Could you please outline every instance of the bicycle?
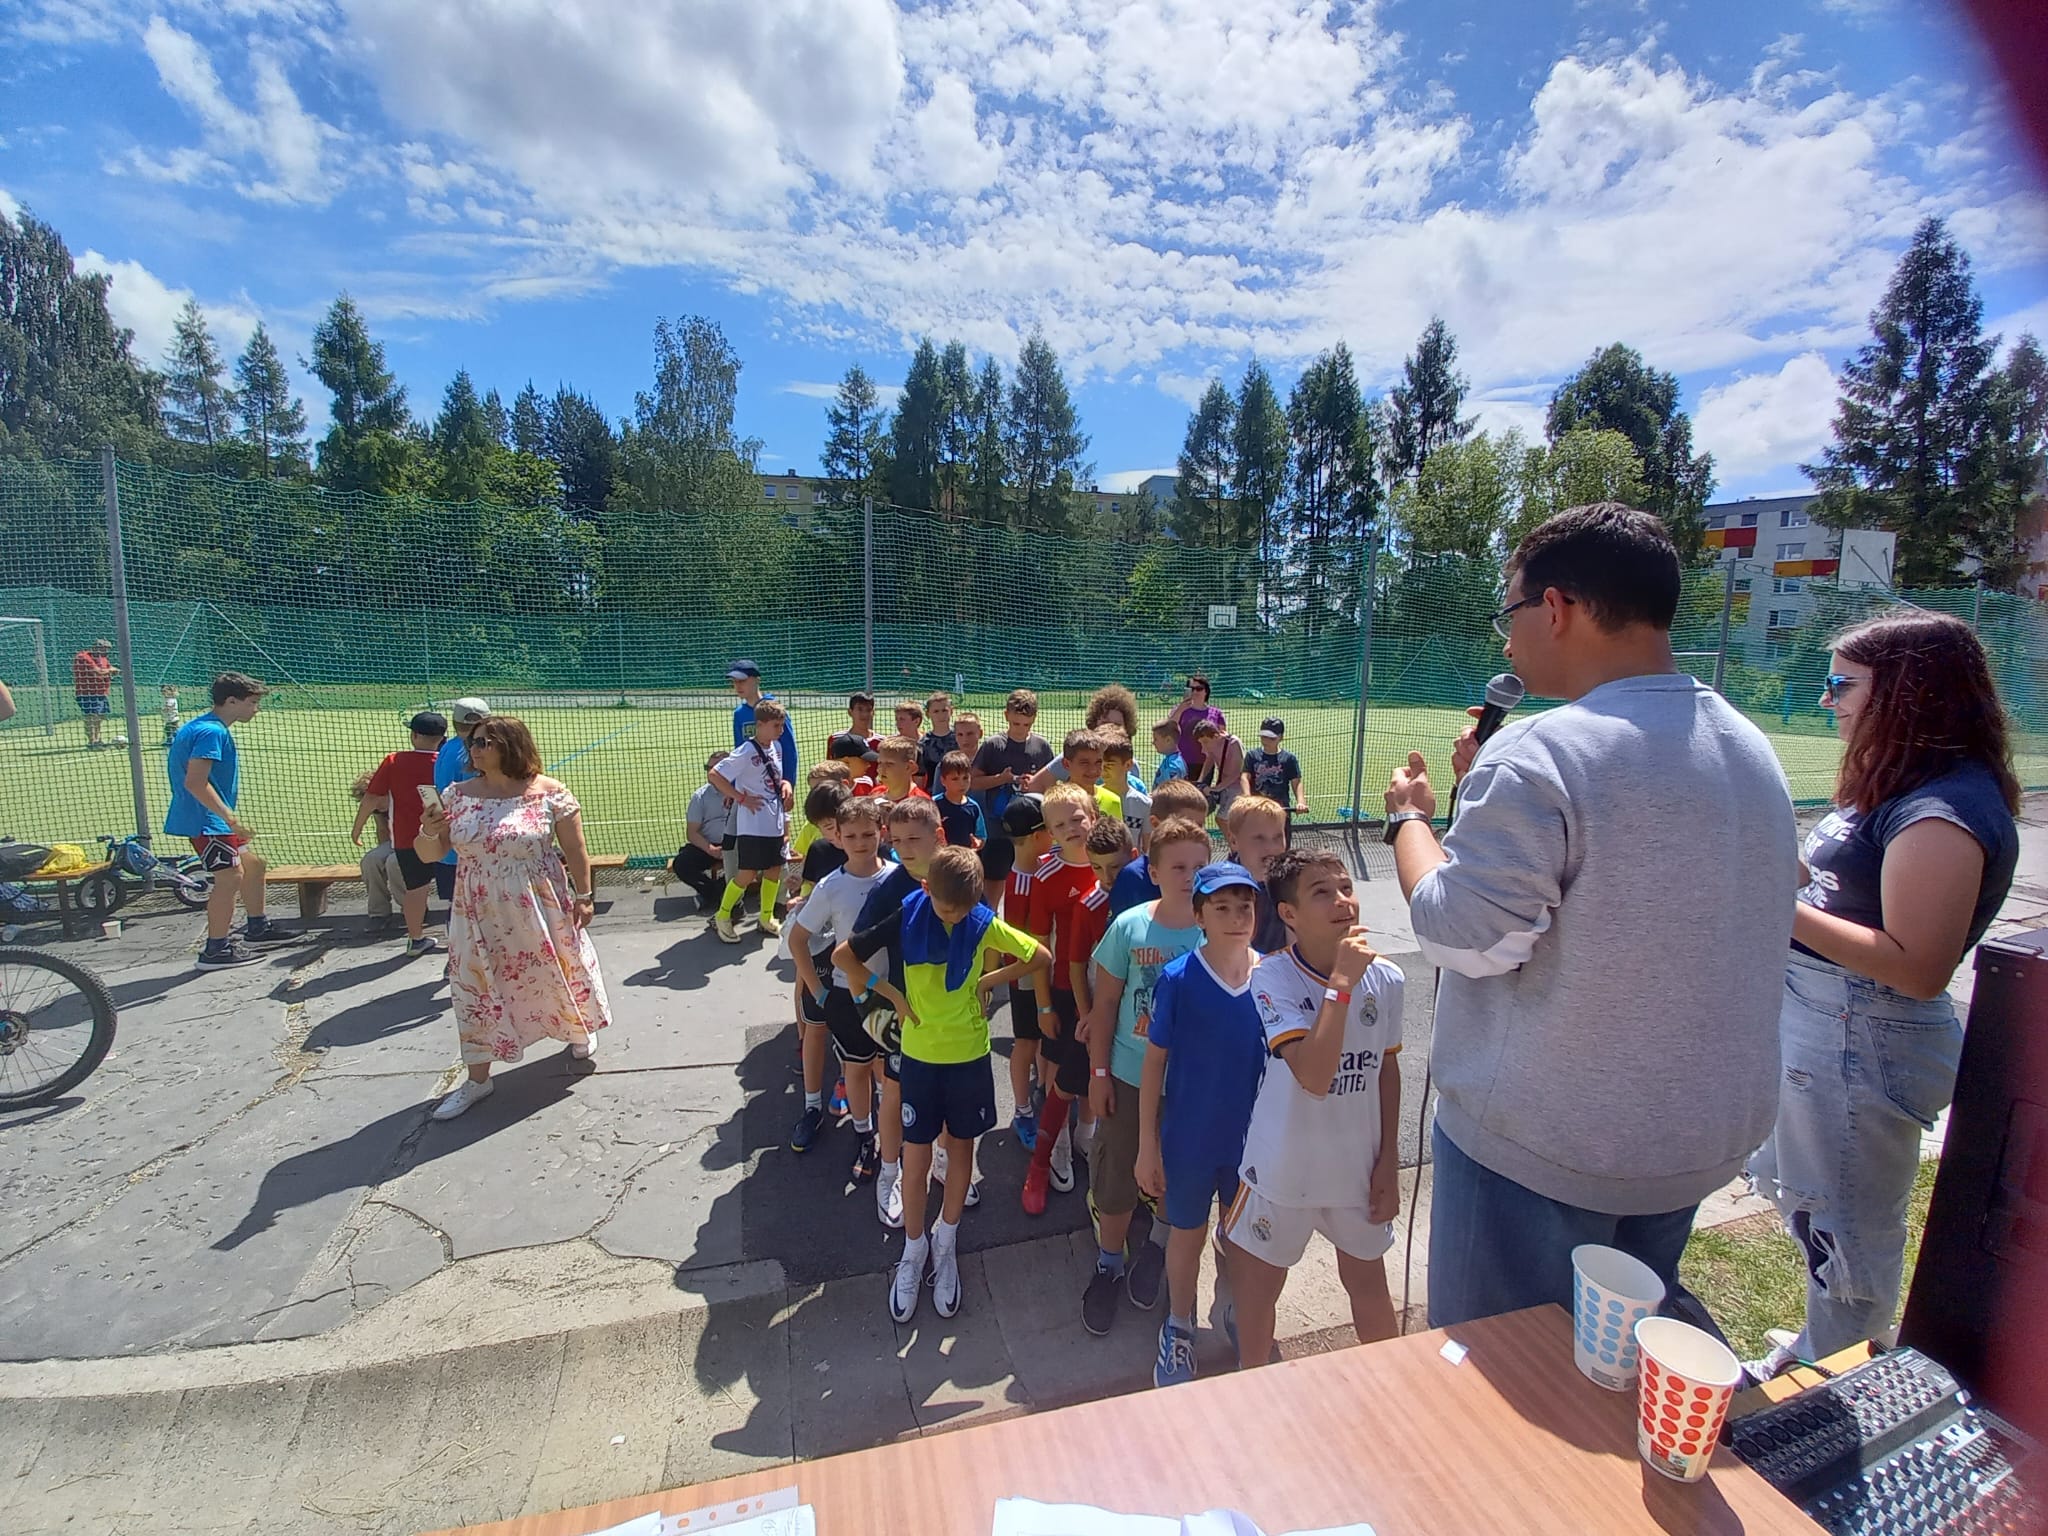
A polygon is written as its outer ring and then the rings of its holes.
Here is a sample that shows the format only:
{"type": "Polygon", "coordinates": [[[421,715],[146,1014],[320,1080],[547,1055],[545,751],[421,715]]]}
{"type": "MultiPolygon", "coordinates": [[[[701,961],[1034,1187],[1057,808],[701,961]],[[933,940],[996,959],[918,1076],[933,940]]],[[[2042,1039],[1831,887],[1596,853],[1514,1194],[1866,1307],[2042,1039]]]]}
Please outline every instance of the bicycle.
{"type": "Polygon", "coordinates": [[[109,869],[79,884],[75,895],[80,908],[100,920],[110,916],[125,903],[132,887],[144,893],[166,886],[184,908],[203,911],[211,894],[213,879],[196,854],[189,853],[173,859],[160,858],[137,836],[118,838],[103,835],[97,840],[105,847],[109,869]]]}
{"type": "Polygon", "coordinates": [[[113,1043],[118,1012],[112,995],[98,977],[74,961],[25,946],[0,946],[0,1112],[47,1104],[83,1081],[102,1063],[113,1043]]]}

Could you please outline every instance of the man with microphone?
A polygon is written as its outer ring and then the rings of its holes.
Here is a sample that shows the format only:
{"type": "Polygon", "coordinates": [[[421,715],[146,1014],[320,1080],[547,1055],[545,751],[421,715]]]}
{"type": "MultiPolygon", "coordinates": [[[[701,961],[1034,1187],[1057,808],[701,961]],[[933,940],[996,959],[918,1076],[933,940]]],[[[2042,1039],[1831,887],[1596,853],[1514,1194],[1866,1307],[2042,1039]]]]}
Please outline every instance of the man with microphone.
{"type": "Polygon", "coordinates": [[[1387,832],[1422,957],[1441,968],[1431,1063],[1437,1089],[1428,1280],[1429,1322],[1438,1327],[1547,1302],[1571,1307],[1573,1246],[1598,1242],[1641,1258],[1678,1296],[1677,1269],[1700,1200],[1735,1176],[1772,1127],[1777,1099],[1779,1006],[1796,883],[1797,839],[1788,784],[1765,736],[1710,689],[1675,668],[1669,633],[1682,586],[1678,558],[1661,522],[1646,513],[1610,502],[1561,512],[1524,537],[1506,564],[1505,606],[1493,619],[1515,673],[1532,693],[1568,702],[1498,729],[1495,709],[1456,743],[1457,815],[1440,846],[1429,824],[1439,805],[1420,752],[1391,778],[1387,832]]]}

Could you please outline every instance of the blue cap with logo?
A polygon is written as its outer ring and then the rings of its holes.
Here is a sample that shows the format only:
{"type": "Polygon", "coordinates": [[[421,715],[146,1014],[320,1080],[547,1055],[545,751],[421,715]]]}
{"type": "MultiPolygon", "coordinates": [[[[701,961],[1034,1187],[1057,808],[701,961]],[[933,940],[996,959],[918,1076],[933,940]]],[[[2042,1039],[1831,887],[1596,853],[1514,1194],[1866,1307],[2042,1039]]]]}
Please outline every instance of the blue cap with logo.
{"type": "Polygon", "coordinates": [[[1215,861],[1204,866],[1196,872],[1193,884],[1193,894],[1206,897],[1233,886],[1240,886],[1256,891],[1259,883],[1247,868],[1233,861],[1215,861]]]}

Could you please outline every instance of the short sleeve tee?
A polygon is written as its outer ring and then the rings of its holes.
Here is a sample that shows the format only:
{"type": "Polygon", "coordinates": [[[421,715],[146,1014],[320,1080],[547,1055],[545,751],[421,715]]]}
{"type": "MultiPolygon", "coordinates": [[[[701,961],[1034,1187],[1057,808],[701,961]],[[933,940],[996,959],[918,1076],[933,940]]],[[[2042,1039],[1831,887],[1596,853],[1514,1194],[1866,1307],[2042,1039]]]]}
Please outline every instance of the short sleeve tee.
{"type": "Polygon", "coordinates": [[[416,844],[421,828],[422,810],[419,789],[433,786],[438,762],[437,751],[408,750],[388,755],[374,772],[367,787],[367,794],[389,796],[393,846],[402,849],[410,849],[416,844]]]}
{"type": "Polygon", "coordinates": [[[191,793],[185,783],[188,765],[197,759],[210,762],[209,783],[230,810],[238,806],[238,758],[236,745],[228,726],[209,710],[186,723],[174,736],[165,758],[171,795],[164,826],[166,834],[188,837],[229,835],[229,825],[191,793]]]}
{"type": "Polygon", "coordinates": [[[786,834],[787,814],[782,802],[778,767],[758,743],[749,741],[746,746],[733,752],[718,766],[717,773],[737,789],[759,796],[761,803],[756,809],[735,803],[735,825],[738,836],[780,837],[786,834]]]}
{"type": "Polygon", "coordinates": [[[986,840],[986,825],[981,808],[971,798],[957,803],[948,798],[940,798],[935,802],[939,813],[944,840],[948,845],[973,847],[986,840]]]}
{"type": "Polygon", "coordinates": [[[1156,790],[1165,783],[1175,780],[1185,780],[1188,776],[1185,759],[1180,752],[1176,751],[1165,756],[1153,777],[1152,788],[1156,790]]]}
{"type": "MultiPolygon", "coordinates": [[[[798,756],[796,747],[794,721],[786,718],[783,730],[777,744],[780,767],[785,780],[793,784],[798,783],[798,756]]],[[[755,738],[757,727],[755,706],[742,699],[733,711],[733,745],[736,750],[755,738]]],[[[774,694],[765,692],[761,695],[764,700],[776,698],[774,694]]]]}
{"type": "Polygon", "coordinates": [[[1299,1207],[1361,1207],[1369,1204],[1369,1186],[1381,1139],[1380,1074],[1401,1043],[1404,975],[1392,962],[1377,957],[1354,989],[1347,1015],[1342,1054],[1328,1094],[1319,1098],[1302,1088],[1280,1053],[1307,1035],[1323,1005],[1328,978],[1310,967],[1291,949],[1262,959],[1252,973],[1252,991],[1267,1049],[1273,1057],[1260,1083],[1246,1137],[1241,1175],[1246,1183],[1275,1204],[1299,1207]]]}
{"type": "Polygon", "coordinates": [[[1094,953],[1094,963],[1123,983],[1111,1062],[1113,1076],[1129,1085],[1140,1084],[1157,982],[1167,963],[1200,947],[1204,936],[1199,926],[1172,927],[1155,920],[1156,901],[1116,915],[1094,953]]]}
{"type": "Polygon", "coordinates": [[[1155,987],[1149,1042],[1168,1051],[1164,1115],[1160,1130],[1162,1153],[1168,1166],[1238,1167],[1253,1108],[1267,1061],[1265,1037],[1249,981],[1233,989],[1214,973],[1201,949],[1167,962],[1155,987]]]}
{"type": "Polygon", "coordinates": [[[941,795],[943,787],[939,781],[939,766],[945,756],[958,749],[957,735],[954,731],[941,734],[927,732],[919,740],[916,771],[918,779],[935,798],[941,795]]]}
{"type": "MultiPolygon", "coordinates": [[[[813,956],[827,954],[836,944],[852,937],[867,896],[889,871],[886,864],[869,875],[857,876],[842,866],[823,877],[792,920],[809,935],[813,956]]],[[[834,967],[830,978],[831,984],[845,989],[848,983],[844,972],[834,967]]]]}
{"type": "Polygon", "coordinates": [[[1141,856],[1130,863],[1120,872],[1111,888],[1110,909],[1112,918],[1145,903],[1158,900],[1161,892],[1150,876],[1148,857],[1141,856]]]}
{"type": "Polygon", "coordinates": [[[835,871],[841,869],[847,861],[845,851],[834,843],[816,833],[815,827],[809,827],[814,836],[802,854],[800,881],[807,886],[814,886],[835,871]]]}
{"type": "Polygon", "coordinates": [[[1122,818],[1131,832],[1135,846],[1142,848],[1149,834],[1151,818],[1151,796],[1133,777],[1122,796],[1122,818]]]}
{"type": "MultiPolygon", "coordinates": [[[[1020,781],[1052,763],[1055,755],[1046,740],[1033,733],[1020,743],[1005,733],[984,740],[975,757],[973,771],[977,774],[996,774],[1008,769],[1020,781]]],[[[985,790],[985,808],[990,821],[997,824],[1015,792],[1015,783],[1006,783],[985,790]]]]}
{"type": "Polygon", "coordinates": [[[733,819],[733,807],[714,786],[705,783],[694,792],[688,804],[686,818],[689,823],[697,825],[707,841],[716,846],[722,843],[731,830],[733,819]]]}
{"type": "Polygon", "coordinates": [[[1284,749],[1271,753],[1257,747],[1245,755],[1245,768],[1251,782],[1252,792],[1285,806],[1293,804],[1293,787],[1302,777],[1298,761],[1293,753],[1284,749]]]}
{"type": "MultiPolygon", "coordinates": [[[[924,1063],[947,1064],[979,1060],[990,1053],[989,1031],[978,984],[980,977],[1014,959],[1030,960],[1041,947],[1029,936],[992,914],[979,942],[968,979],[956,990],[947,988],[945,964],[905,965],[903,990],[915,1017],[902,1020],[902,1051],[905,1056],[924,1063]]],[[[903,910],[900,906],[877,926],[855,934],[850,945],[863,962],[883,949],[901,949],[903,910]]]]}
{"type": "MultiPolygon", "coordinates": [[[[1983,847],[1985,862],[1967,936],[1967,944],[1977,944],[2004,902],[2014,878],[2019,848],[2017,828],[1995,776],[1982,764],[1971,762],[1958,767],[1882,804],[1866,815],[1852,808],[1835,807],[1806,837],[1801,850],[1811,878],[1797,898],[1804,904],[1867,928],[1883,929],[1882,868],[1889,842],[1911,825],[1935,818],[1960,826],[1983,847]]],[[[1794,948],[1806,954],[1815,953],[1794,941],[1794,948]]]]}
{"type": "Polygon", "coordinates": [[[1027,924],[1029,931],[1041,941],[1051,940],[1054,948],[1052,985],[1061,991],[1072,991],[1071,966],[1076,962],[1086,962],[1091,952],[1076,943],[1080,930],[1079,903],[1100,885],[1091,864],[1070,864],[1056,852],[1040,862],[1031,879],[1027,924]]]}

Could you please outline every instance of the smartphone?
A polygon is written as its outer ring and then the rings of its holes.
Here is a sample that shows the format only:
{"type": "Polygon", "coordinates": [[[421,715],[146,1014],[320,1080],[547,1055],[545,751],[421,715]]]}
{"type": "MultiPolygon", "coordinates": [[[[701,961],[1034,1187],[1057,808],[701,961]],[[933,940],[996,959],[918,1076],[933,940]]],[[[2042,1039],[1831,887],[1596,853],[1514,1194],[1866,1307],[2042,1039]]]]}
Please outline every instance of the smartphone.
{"type": "Polygon", "coordinates": [[[439,792],[432,785],[419,785],[417,789],[423,809],[428,808],[445,812],[445,808],[439,792]]]}

